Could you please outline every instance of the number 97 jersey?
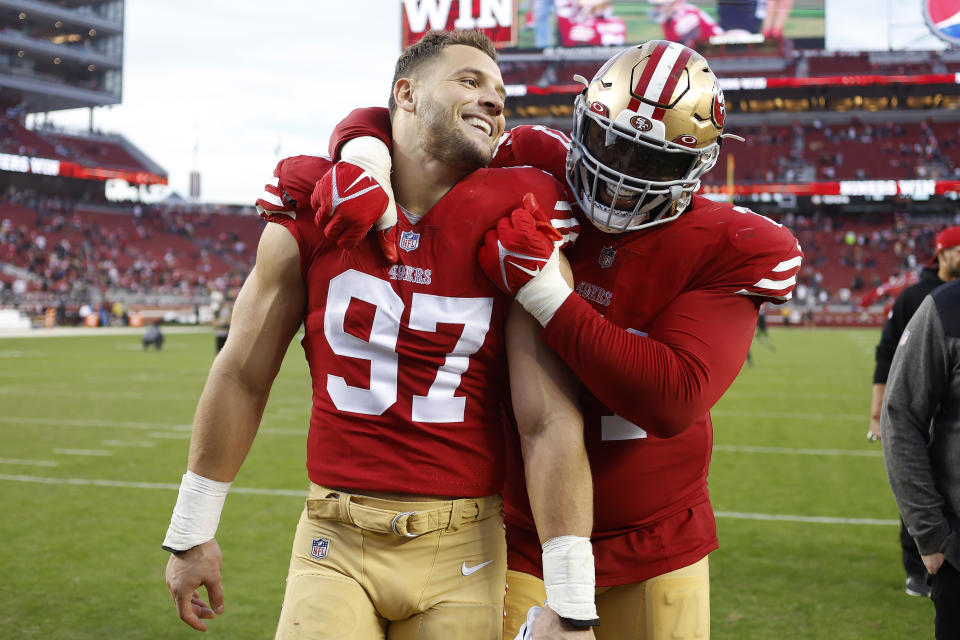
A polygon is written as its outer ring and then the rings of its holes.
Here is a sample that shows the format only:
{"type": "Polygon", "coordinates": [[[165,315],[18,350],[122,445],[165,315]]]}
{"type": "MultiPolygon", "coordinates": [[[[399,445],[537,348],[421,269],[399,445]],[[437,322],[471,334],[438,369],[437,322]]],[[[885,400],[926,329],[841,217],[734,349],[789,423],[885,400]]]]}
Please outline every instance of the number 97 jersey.
{"type": "Polygon", "coordinates": [[[533,168],[481,169],[466,176],[417,222],[398,216],[399,263],[387,263],[372,233],[354,249],[344,250],[324,238],[307,203],[314,184],[332,164],[326,159],[301,156],[281,161],[258,206],[265,219],[285,226],[297,239],[307,296],[303,345],[313,381],[313,405],[308,442],[307,468],[312,482],[330,487],[436,495],[472,497],[499,493],[502,485],[507,370],[503,327],[511,301],[486,278],[476,258],[484,233],[520,204],[524,193],[533,192],[561,231],[570,228],[571,210],[557,181],[533,168]]]}

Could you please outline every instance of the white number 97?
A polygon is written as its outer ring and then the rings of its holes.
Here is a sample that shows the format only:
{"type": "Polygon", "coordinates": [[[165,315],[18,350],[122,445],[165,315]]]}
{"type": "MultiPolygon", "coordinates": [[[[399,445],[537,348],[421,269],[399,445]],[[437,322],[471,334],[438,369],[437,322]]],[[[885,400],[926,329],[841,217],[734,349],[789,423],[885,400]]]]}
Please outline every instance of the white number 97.
{"type": "MultiPolygon", "coordinates": [[[[341,376],[327,375],[327,391],[338,410],[370,415],[381,415],[397,401],[399,368],[396,348],[404,306],[403,301],[385,280],[354,270],[349,270],[330,280],[324,319],[324,335],[333,352],[341,356],[363,359],[370,361],[370,387],[366,388],[349,385],[341,376]],[[376,308],[368,341],[347,333],[344,328],[347,309],[352,298],[372,304],[376,308]]],[[[419,422],[463,422],[466,398],[454,396],[464,372],[468,369],[470,357],[480,349],[489,328],[493,306],[493,298],[459,298],[413,293],[410,310],[409,330],[435,332],[438,323],[463,325],[463,331],[452,351],[447,354],[426,396],[413,396],[411,420],[419,422]]]]}

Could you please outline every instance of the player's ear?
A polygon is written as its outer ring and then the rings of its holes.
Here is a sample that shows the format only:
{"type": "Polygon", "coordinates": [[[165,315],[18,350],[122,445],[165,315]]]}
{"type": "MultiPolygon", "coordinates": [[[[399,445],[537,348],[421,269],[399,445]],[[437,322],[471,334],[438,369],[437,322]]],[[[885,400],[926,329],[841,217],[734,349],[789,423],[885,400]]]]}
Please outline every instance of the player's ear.
{"type": "Polygon", "coordinates": [[[394,85],[393,90],[393,95],[398,109],[410,112],[414,112],[415,102],[415,92],[416,84],[414,78],[399,78],[394,85]]]}

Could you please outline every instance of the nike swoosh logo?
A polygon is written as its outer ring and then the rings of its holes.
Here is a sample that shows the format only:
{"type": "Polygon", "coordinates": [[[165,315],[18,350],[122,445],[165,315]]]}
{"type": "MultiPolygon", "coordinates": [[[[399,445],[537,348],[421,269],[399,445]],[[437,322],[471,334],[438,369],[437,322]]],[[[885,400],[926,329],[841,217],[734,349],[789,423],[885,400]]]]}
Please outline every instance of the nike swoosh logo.
{"type": "Polygon", "coordinates": [[[364,170],[344,192],[344,195],[346,195],[360,182],[365,178],[369,179],[371,182],[375,182],[372,176],[368,171],[364,170]]]}
{"type": "Polygon", "coordinates": [[[509,264],[521,271],[531,276],[535,276],[539,275],[540,271],[541,271],[539,266],[536,270],[531,270],[523,267],[516,263],[517,262],[510,261],[509,264]]]}
{"type": "Polygon", "coordinates": [[[463,576],[468,576],[474,573],[484,567],[492,563],[494,560],[490,560],[471,567],[467,566],[466,562],[463,562],[461,568],[461,572],[463,576]]]}

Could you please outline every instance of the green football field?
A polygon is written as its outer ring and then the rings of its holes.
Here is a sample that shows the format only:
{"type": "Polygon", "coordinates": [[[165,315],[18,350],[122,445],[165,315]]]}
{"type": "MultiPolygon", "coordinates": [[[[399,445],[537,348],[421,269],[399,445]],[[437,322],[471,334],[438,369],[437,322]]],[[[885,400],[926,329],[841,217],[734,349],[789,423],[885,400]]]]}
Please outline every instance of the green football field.
{"type": "MultiPolygon", "coordinates": [[[[185,464],[192,413],[213,355],[212,333],[169,333],[163,352],[142,352],[138,335],[99,335],[93,330],[81,337],[0,338],[0,639],[150,639],[198,637],[178,619],[162,578],[167,555],[160,547],[185,464]]],[[[714,412],[716,443],[710,481],[722,548],[711,555],[713,639],[896,639],[932,636],[933,603],[904,595],[895,507],[884,473],[879,445],[865,440],[876,330],[772,329],[773,351],[754,345],[754,367],[746,367],[714,412]]],[[[228,499],[218,537],[224,553],[225,616],[211,622],[208,637],[236,639],[271,638],[281,601],[290,544],[307,483],[304,464],[310,385],[300,346],[294,343],[274,386],[261,431],[228,499]]]]}

